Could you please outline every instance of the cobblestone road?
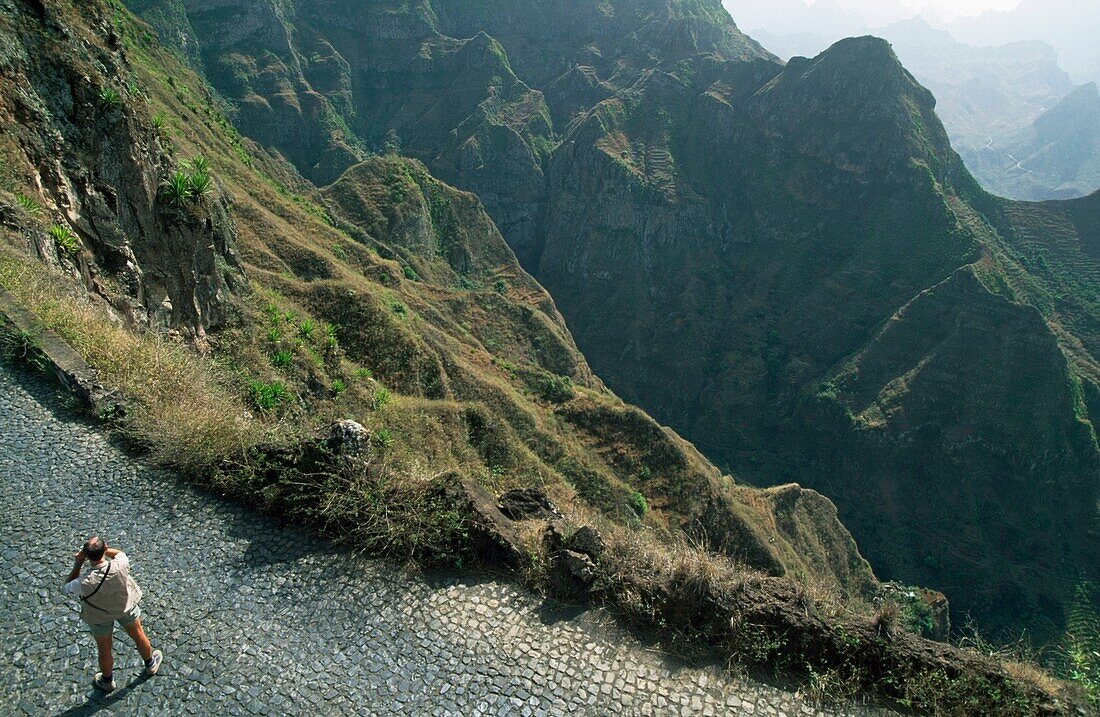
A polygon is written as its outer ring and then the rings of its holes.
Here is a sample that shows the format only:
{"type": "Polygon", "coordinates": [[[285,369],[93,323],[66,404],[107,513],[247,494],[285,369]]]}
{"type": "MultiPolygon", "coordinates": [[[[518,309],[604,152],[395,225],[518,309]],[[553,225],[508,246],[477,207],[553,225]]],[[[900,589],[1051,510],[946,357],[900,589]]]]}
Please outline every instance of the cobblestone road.
{"type": "MultiPolygon", "coordinates": [[[[0,611],[5,687],[0,714],[148,714],[283,715],[287,714],[528,715],[713,714],[820,715],[789,693],[708,670],[679,666],[617,629],[600,610],[569,617],[549,611],[536,599],[503,583],[410,576],[381,562],[358,558],[240,507],[202,493],[123,454],[99,432],[60,408],[51,385],[0,366],[0,552],[4,561],[0,611]],[[117,692],[104,698],[89,686],[95,663],[94,643],[78,618],[76,605],[58,590],[74,551],[91,531],[130,554],[134,572],[146,595],[142,605],[147,633],[167,657],[158,677],[141,680],[137,652],[120,631],[115,640],[117,692]]],[[[828,714],[871,714],[851,706],[828,714]]]]}

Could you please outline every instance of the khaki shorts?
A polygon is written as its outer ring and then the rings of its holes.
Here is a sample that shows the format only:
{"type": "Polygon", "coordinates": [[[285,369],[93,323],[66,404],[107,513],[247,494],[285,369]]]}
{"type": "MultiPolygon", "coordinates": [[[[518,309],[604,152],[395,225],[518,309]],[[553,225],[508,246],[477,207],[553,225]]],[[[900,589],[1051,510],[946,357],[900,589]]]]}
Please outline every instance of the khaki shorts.
{"type": "Polygon", "coordinates": [[[116,621],[125,628],[140,619],[141,615],[140,607],[135,605],[132,610],[115,620],[101,623],[89,624],[90,630],[94,637],[101,637],[111,635],[116,621]]]}

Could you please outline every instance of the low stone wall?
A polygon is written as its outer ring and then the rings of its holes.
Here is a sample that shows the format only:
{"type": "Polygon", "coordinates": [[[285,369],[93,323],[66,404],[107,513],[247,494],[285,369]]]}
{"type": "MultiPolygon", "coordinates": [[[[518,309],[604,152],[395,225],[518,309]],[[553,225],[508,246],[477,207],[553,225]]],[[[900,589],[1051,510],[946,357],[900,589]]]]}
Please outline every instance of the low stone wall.
{"type": "Polygon", "coordinates": [[[17,297],[0,286],[0,331],[17,345],[21,345],[26,354],[22,359],[45,369],[53,375],[61,386],[79,398],[93,415],[100,417],[118,415],[123,409],[123,403],[119,395],[105,387],[99,380],[97,372],[60,336],[43,325],[36,316],[24,307],[17,297]]]}

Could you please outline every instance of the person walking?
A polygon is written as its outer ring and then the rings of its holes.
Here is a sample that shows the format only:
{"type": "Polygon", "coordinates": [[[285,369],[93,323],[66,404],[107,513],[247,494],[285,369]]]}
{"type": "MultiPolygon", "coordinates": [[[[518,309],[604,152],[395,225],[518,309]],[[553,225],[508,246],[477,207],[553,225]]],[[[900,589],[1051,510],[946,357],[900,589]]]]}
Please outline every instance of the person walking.
{"type": "Polygon", "coordinates": [[[130,564],[127,555],[120,550],[111,548],[97,535],[89,538],[75,557],[75,564],[64,584],[63,593],[80,597],[82,621],[88,623],[97,645],[100,671],[96,673],[92,686],[106,693],[113,691],[116,687],[113,675],[113,640],[114,622],[118,622],[133,640],[144,663],[144,674],[148,676],[156,675],[164,656],[160,650],[154,650],[142,627],[139,603],[143,594],[130,574],[130,564]],[[80,572],[86,562],[90,567],[82,577],[80,572]]]}

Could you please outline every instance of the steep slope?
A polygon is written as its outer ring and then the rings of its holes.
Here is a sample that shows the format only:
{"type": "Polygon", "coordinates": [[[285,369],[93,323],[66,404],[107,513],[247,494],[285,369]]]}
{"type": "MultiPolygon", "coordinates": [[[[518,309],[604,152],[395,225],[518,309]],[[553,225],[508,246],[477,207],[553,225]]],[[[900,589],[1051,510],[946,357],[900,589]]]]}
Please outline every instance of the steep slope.
{"type": "MultiPolygon", "coordinates": [[[[336,418],[356,418],[370,430],[371,470],[386,480],[423,484],[453,472],[495,490],[542,485],[563,505],[665,537],[695,532],[743,563],[771,574],[804,577],[858,596],[874,589],[875,580],[826,498],[794,486],[764,492],[734,483],[673,432],[616,398],[592,374],[547,292],[523,270],[477,198],[434,179],[421,163],[396,156],[376,157],[347,171],[323,194],[314,192],[283,163],[238,137],[198,78],[153,42],[143,25],[94,2],[76,7],[61,1],[32,6],[3,0],[0,113],[21,128],[2,139],[3,262],[48,261],[103,297],[123,320],[143,308],[134,328],[192,334],[226,371],[230,393],[248,395],[273,434],[298,426],[309,445],[313,429],[336,418]],[[200,174],[213,183],[185,195],[172,194],[177,170],[193,189],[200,174]],[[50,232],[50,224],[77,234],[73,248],[50,232]]],[[[258,485],[263,500],[273,500],[278,486],[258,485]]]]}
{"type": "Polygon", "coordinates": [[[636,80],[644,71],[702,53],[743,60],[768,54],[735,28],[717,0],[619,0],[599,3],[421,2],[401,4],[318,1],[209,4],[203,0],[170,3],[162,0],[145,0],[131,5],[172,38],[181,30],[162,25],[171,8],[182,9],[195,33],[185,44],[202,46],[203,66],[214,87],[241,107],[235,121],[247,135],[287,156],[307,178],[324,185],[353,162],[345,146],[361,138],[369,148],[400,151],[425,163],[441,178],[480,196],[524,263],[533,241],[545,182],[543,167],[560,133],[576,115],[636,80]],[[323,68],[321,81],[312,76],[315,67],[323,68]],[[318,137],[318,128],[336,128],[318,137]]]}
{"type": "MultiPolygon", "coordinates": [[[[721,462],[762,481],[799,480],[833,496],[874,566],[890,577],[944,586],[956,605],[996,631],[1026,629],[1041,639],[1054,635],[1077,579],[1095,572],[1098,456],[1093,426],[1080,396],[1096,389],[1093,354],[1056,306],[1043,317],[1036,310],[1044,284],[1017,261],[1005,238],[1019,226],[1010,217],[994,232],[967,201],[984,208],[987,201],[951,150],[930,95],[903,70],[885,42],[868,38],[843,41],[813,60],[723,67],[710,73],[654,74],[628,92],[600,104],[568,136],[552,162],[546,225],[535,273],[553,293],[596,371],[618,391],[681,430],[721,462]],[[847,378],[869,352],[894,356],[871,383],[847,378]],[[887,330],[904,306],[923,318],[907,331],[887,330]],[[1002,285],[1031,285],[1004,299],[1002,285]]],[[[1072,311],[1084,327],[1094,318],[1095,259],[1077,251],[1070,266],[1051,263],[1051,271],[1086,288],[1064,292],[1086,303],[1072,311]]],[[[1033,216],[1034,207],[997,203],[1023,215],[1033,216]]]]}
{"type": "MultiPolygon", "coordinates": [[[[409,152],[459,186],[477,191],[524,266],[549,288],[594,370],[617,391],[690,437],[712,458],[761,483],[803,482],[835,495],[870,557],[889,577],[947,587],[957,607],[995,630],[1029,629],[1039,640],[1054,634],[1063,620],[1061,609],[1079,579],[1093,577],[1098,455],[1087,400],[1098,381],[1081,332],[1096,310],[1074,286],[1091,284],[1091,257],[1044,260],[1062,284],[1048,284],[1014,245],[1016,218],[1040,211],[1029,205],[999,204],[982,193],[950,146],[931,95],[903,69],[885,41],[866,38],[843,41],[813,60],[797,59],[784,67],[744,36],[709,2],[496,4],[439,2],[401,5],[299,2],[293,32],[322,35],[352,69],[355,134],[409,152]],[[1021,547],[1001,538],[1030,517],[1051,528],[1021,547]],[[883,331],[906,306],[921,318],[911,331],[883,331]],[[859,378],[852,363],[893,354],[871,379],[859,378]],[[984,341],[971,345],[947,329],[958,322],[984,341]],[[943,352],[912,337],[923,332],[944,337],[943,352]],[[1051,498],[1037,507],[1027,489],[1042,485],[1051,498]],[[1033,385],[1044,386],[1044,400],[1023,401],[1033,385]],[[1035,366],[1005,360],[1016,351],[1031,356],[1035,366]],[[917,547],[929,521],[941,526],[917,547]],[[912,500],[927,501],[929,513],[912,509],[912,500]]],[[[688,502],[688,515],[710,514],[705,501],[688,502]]],[[[211,79],[235,98],[231,83],[211,79]]]]}
{"type": "MultiPolygon", "coordinates": [[[[68,47],[40,53],[31,43],[47,43],[52,35],[44,27],[35,27],[26,41],[5,45],[3,103],[0,116],[5,127],[2,161],[6,192],[23,195],[30,208],[21,212],[6,211],[2,218],[9,231],[22,228],[20,221],[28,211],[38,217],[42,211],[31,197],[41,196],[57,222],[25,233],[22,243],[46,263],[71,269],[91,292],[110,305],[134,329],[164,324],[200,340],[207,330],[225,325],[229,292],[240,284],[239,266],[232,247],[235,238],[225,199],[219,192],[189,206],[169,205],[159,194],[160,182],[175,166],[157,133],[151,129],[151,111],[127,108],[140,102],[135,73],[115,53],[122,41],[117,31],[105,22],[98,29],[108,50],[97,52],[90,68],[80,52],[68,47]]],[[[26,13],[5,8],[3,31],[10,36],[18,32],[16,24],[26,13]]],[[[46,21],[64,24],[72,11],[55,18],[36,6],[46,21]]]]}

